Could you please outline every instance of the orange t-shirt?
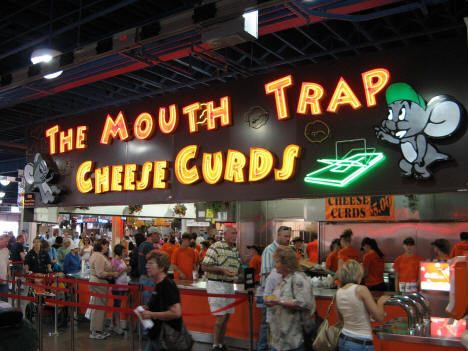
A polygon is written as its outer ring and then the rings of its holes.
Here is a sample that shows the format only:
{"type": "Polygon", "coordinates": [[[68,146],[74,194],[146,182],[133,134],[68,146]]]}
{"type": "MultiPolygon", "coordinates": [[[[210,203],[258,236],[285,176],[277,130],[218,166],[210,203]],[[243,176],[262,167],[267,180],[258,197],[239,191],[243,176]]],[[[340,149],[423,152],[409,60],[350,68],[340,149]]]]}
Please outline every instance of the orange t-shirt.
{"type": "Polygon", "coordinates": [[[206,255],[207,251],[206,249],[202,249],[200,253],[199,254],[199,262],[203,262],[203,260],[206,255]]]}
{"type": "Polygon", "coordinates": [[[326,259],[326,267],[330,270],[334,272],[336,272],[338,268],[338,257],[337,252],[333,251],[331,252],[330,252],[326,259]]]}
{"type": "MultiPolygon", "coordinates": [[[[193,280],[193,276],[192,273],[193,269],[193,265],[198,261],[196,251],[189,247],[185,249],[181,247],[176,247],[172,255],[171,263],[177,266],[185,275],[187,280],[193,280]]],[[[180,275],[177,270],[174,270],[174,279],[180,279],[180,275]]]]}
{"type": "Polygon", "coordinates": [[[310,261],[316,263],[318,263],[318,241],[316,240],[313,241],[308,243],[306,247],[306,251],[310,261]]]}
{"type": "Polygon", "coordinates": [[[383,276],[384,270],[384,258],[379,256],[374,250],[371,250],[363,256],[363,266],[367,268],[368,273],[365,279],[365,286],[373,286],[384,282],[383,276]]]}
{"type": "Polygon", "coordinates": [[[468,242],[464,241],[465,242],[460,242],[455,245],[452,249],[451,253],[450,254],[450,258],[452,258],[457,256],[468,255],[468,242]]]}
{"type": "Polygon", "coordinates": [[[410,257],[405,254],[398,257],[397,257],[393,265],[393,269],[399,273],[399,282],[417,282],[419,279],[420,262],[424,259],[416,254],[410,257]]]}
{"type": "Polygon", "coordinates": [[[345,247],[338,251],[338,259],[342,259],[344,263],[345,262],[351,259],[353,259],[359,262],[360,261],[359,256],[359,254],[354,248],[350,247],[345,247]]]}
{"type": "Polygon", "coordinates": [[[176,247],[179,247],[178,243],[173,245],[167,242],[165,243],[164,243],[161,249],[162,250],[166,252],[169,256],[171,258],[174,251],[176,247]]]}
{"type": "Polygon", "coordinates": [[[252,257],[249,263],[249,268],[254,268],[254,280],[255,282],[259,282],[260,280],[261,260],[261,256],[260,255],[256,255],[252,257]]]}

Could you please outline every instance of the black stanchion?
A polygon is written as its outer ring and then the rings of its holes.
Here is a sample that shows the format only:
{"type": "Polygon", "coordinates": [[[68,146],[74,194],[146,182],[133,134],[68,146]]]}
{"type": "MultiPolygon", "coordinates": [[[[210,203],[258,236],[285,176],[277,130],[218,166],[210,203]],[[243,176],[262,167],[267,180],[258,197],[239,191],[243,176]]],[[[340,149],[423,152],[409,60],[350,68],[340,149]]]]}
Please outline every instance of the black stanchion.
{"type": "MultiPolygon", "coordinates": [[[[58,319],[58,306],[59,305],[55,304],[54,309],[54,331],[48,333],[49,336],[58,336],[59,334],[57,329],[58,319]]],[[[55,278],[56,287],[58,287],[59,286],[58,277],[57,275],[55,278]]],[[[57,294],[56,292],[55,297],[57,300],[57,294]]]]}
{"type": "MultiPolygon", "coordinates": [[[[140,323],[138,323],[138,350],[141,351],[142,349],[142,324],[140,323]]],[[[141,284],[140,283],[138,287],[139,295],[139,304],[141,305],[145,304],[143,302],[143,298],[144,286],[141,284]]]]}
{"type": "Polygon", "coordinates": [[[253,349],[253,297],[254,295],[252,290],[249,290],[248,293],[249,314],[249,351],[252,351],[253,349]]]}
{"type": "Polygon", "coordinates": [[[246,290],[248,290],[249,317],[249,351],[253,351],[253,298],[254,294],[253,289],[255,288],[254,275],[254,269],[252,268],[246,268],[244,271],[244,286],[246,290]]]}
{"type": "Polygon", "coordinates": [[[43,351],[43,328],[42,324],[43,312],[44,296],[42,294],[38,294],[38,309],[37,324],[37,328],[39,339],[39,351],[43,351]]]}
{"type": "MultiPolygon", "coordinates": [[[[13,295],[17,293],[17,287],[15,283],[16,279],[16,272],[13,272],[11,276],[12,282],[13,280],[12,287],[11,291],[13,295]]],[[[14,307],[16,303],[15,298],[13,297],[11,297],[11,305],[14,307]]]]}
{"type": "MultiPolygon", "coordinates": [[[[129,334],[129,339],[131,347],[131,351],[134,351],[134,327],[133,322],[134,324],[133,317],[133,313],[130,313],[128,317],[129,317],[128,321],[129,325],[128,324],[129,334]]],[[[136,308],[135,307],[134,304],[133,291],[129,291],[128,302],[128,307],[132,309],[136,308]]]]}
{"type": "MultiPolygon", "coordinates": [[[[20,277],[16,282],[16,291],[18,296],[22,295],[21,294],[22,281],[20,277]]],[[[21,300],[18,298],[16,302],[17,302],[17,308],[21,308],[21,300]]]]}
{"type": "MultiPolygon", "coordinates": [[[[70,322],[70,328],[71,346],[70,351],[75,351],[75,329],[74,310],[74,306],[69,306],[70,322]]],[[[70,289],[69,287],[70,295],[70,301],[75,304],[75,293],[74,284],[70,284],[70,289]]]]}

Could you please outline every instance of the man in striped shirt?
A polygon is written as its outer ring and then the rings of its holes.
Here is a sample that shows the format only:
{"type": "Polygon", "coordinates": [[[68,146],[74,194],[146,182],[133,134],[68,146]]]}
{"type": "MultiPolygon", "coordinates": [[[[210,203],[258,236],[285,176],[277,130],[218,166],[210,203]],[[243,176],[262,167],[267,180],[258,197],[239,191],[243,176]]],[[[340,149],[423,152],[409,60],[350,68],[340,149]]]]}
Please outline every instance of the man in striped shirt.
{"type": "Polygon", "coordinates": [[[230,314],[234,313],[234,308],[223,309],[234,302],[234,283],[238,280],[241,267],[241,263],[239,253],[235,245],[237,237],[237,232],[234,227],[228,226],[224,230],[224,240],[217,242],[209,247],[202,263],[202,268],[207,278],[207,290],[208,294],[225,294],[232,295],[233,298],[217,297],[209,297],[208,300],[211,310],[216,316],[213,335],[213,346],[212,350],[217,350],[222,351],[227,349],[223,343],[227,324],[230,314]]]}
{"type": "MultiPolygon", "coordinates": [[[[277,232],[277,236],[276,240],[266,247],[262,254],[261,271],[260,275],[261,285],[262,291],[265,286],[266,279],[274,267],[273,255],[279,245],[288,246],[290,241],[291,235],[291,228],[286,226],[280,226],[277,232]]],[[[266,321],[266,307],[263,307],[262,314],[263,314],[258,343],[258,351],[268,350],[267,322],[266,321]]]]}

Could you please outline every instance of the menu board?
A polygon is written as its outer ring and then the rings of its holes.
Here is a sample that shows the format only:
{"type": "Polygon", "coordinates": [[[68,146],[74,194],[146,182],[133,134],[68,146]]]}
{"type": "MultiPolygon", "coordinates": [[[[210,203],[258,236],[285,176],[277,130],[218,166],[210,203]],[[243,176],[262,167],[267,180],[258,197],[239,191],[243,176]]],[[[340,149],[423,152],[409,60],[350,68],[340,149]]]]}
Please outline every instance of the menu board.
{"type": "Polygon", "coordinates": [[[450,267],[448,262],[421,262],[420,270],[421,286],[421,290],[450,291],[450,267]]]}
{"type": "Polygon", "coordinates": [[[383,196],[349,196],[326,198],[326,220],[331,221],[388,221],[394,219],[394,197],[391,195],[387,195],[383,196]]]}

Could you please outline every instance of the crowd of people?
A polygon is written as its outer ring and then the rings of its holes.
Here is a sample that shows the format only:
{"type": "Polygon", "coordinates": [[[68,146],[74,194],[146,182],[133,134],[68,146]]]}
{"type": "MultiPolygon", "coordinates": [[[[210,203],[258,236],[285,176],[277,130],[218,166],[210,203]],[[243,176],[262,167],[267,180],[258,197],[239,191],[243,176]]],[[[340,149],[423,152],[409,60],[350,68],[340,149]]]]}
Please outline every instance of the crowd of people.
{"type": "MultiPolygon", "coordinates": [[[[234,283],[239,282],[242,275],[242,264],[237,246],[237,230],[231,226],[225,226],[222,240],[190,233],[172,234],[163,240],[157,228],[152,226],[144,232],[136,233],[132,239],[125,238],[111,250],[109,241],[104,238],[94,239],[85,235],[78,237],[36,237],[33,241],[33,247],[27,253],[24,247],[24,235],[20,234],[13,242],[8,234],[0,236],[0,279],[6,280],[14,272],[42,273],[55,272],[75,273],[89,266],[90,283],[114,283],[119,285],[111,290],[113,296],[124,296],[129,288],[125,287],[131,278],[153,290],[144,292],[142,318],[153,320],[154,326],[144,331],[149,340],[146,351],[160,350],[159,337],[162,321],[169,321],[173,328],[181,329],[183,324],[179,290],[168,274],[171,269],[175,279],[194,280],[202,273],[206,277],[208,294],[234,295],[234,283]],[[9,259],[13,261],[10,272],[9,259]]],[[[315,302],[310,279],[303,273],[300,264],[307,260],[314,263],[318,263],[317,236],[312,234],[312,240],[306,246],[302,238],[291,238],[291,227],[279,226],[275,240],[264,249],[256,245],[248,245],[251,255],[249,264],[254,270],[263,315],[258,343],[258,350],[289,351],[304,351],[307,343],[303,332],[317,327],[314,316],[315,302]]],[[[385,257],[374,238],[365,237],[361,242],[362,255],[352,247],[353,233],[349,228],[331,242],[330,251],[326,259],[326,270],[334,275],[336,284],[339,288],[336,294],[337,316],[344,324],[339,341],[339,350],[372,350],[372,330],[370,324],[371,319],[381,321],[384,317],[384,305],[388,298],[385,294],[376,301],[371,294],[372,290],[388,290],[383,278],[385,257]]],[[[424,259],[415,253],[415,239],[408,237],[402,241],[403,254],[396,259],[393,265],[395,273],[395,291],[400,292],[410,292],[418,289],[419,263],[424,259]]],[[[213,350],[227,350],[224,339],[229,316],[236,310],[231,305],[235,298],[223,297],[208,297],[210,310],[216,317],[213,329],[213,350]]],[[[119,314],[114,311],[110,328],[105,329],[105,311],[92,309],[90,315],[90,339],[105,339],[113,333],[123,334],[119,314]]],[[[431,243],[438,260],[445,260],[468,252],[468,233],[464,232],[460,234],[461,242],[455,245],[451,251],[447,239],[438,239],[431,243]]],[[[100,295],[92,297],[92,304],[106,306],[108,302],[106,296],[108,287],[90,284],[90,291],[100,295]]],[[[0,293],[8,292],[8,285],[0,282],[0,293]]],[[[113,307],[121,307],[121,299],[115,298],[113,307]]]]}

